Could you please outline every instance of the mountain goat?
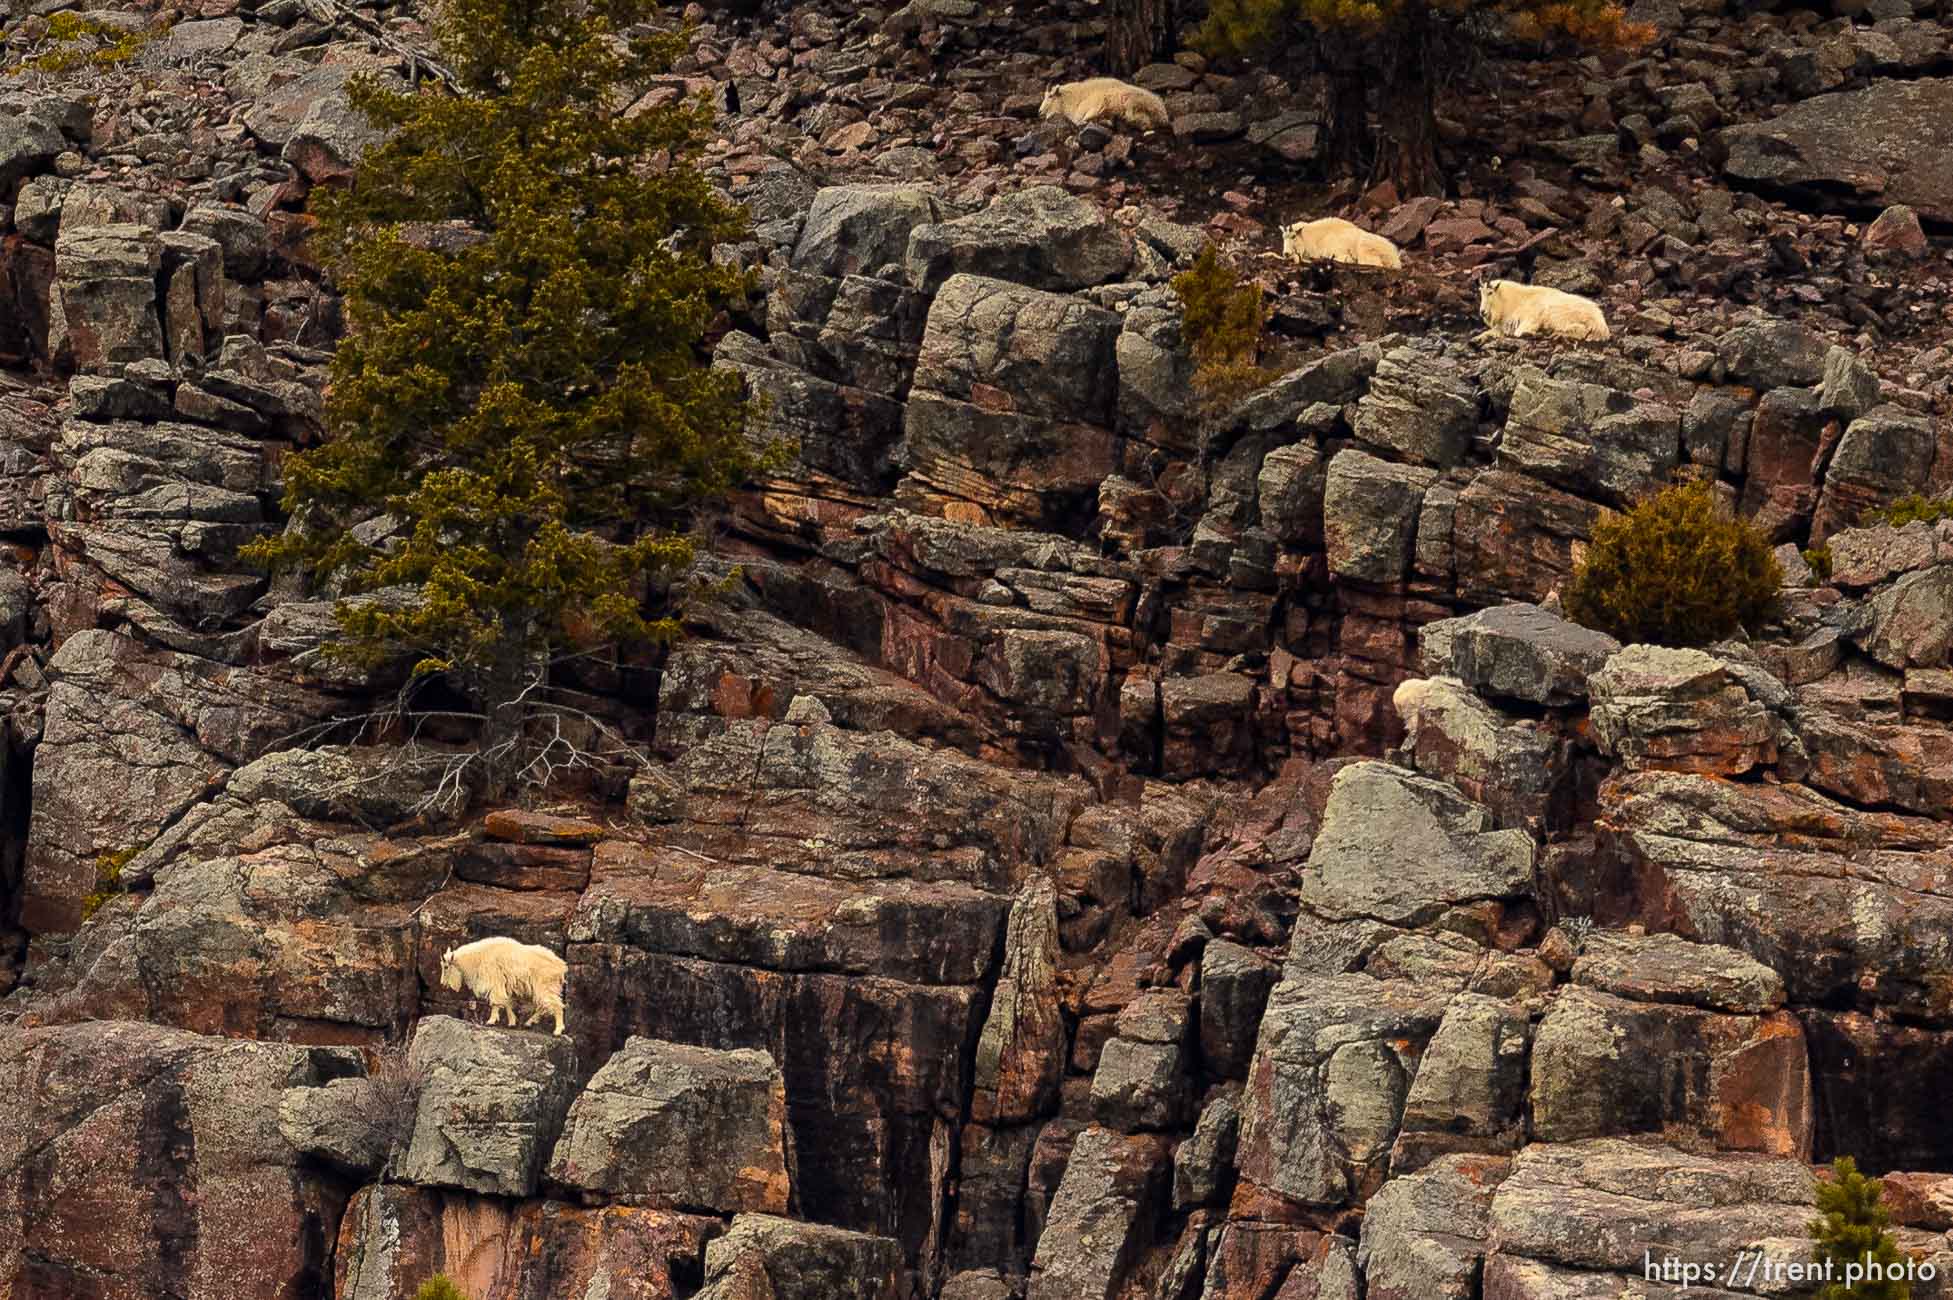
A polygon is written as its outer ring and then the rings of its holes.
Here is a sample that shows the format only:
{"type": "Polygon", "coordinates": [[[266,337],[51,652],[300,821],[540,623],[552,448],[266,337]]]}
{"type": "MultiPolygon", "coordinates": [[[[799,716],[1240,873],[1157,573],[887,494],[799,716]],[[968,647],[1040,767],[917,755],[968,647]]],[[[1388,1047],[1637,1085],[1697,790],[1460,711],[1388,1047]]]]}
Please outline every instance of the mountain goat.
{"type": "Polygon", "coordinates": [[[513,1003],[520,999],[534,1008],[522,1027],[534,1024],[546,1014],[554,1016],[554,1034],[564,1034],[563,985],[567,970],[566,962],[549,949],[503,937],[489,937],[446,950],[440,960],[440,984],[447,990],[457,992],[465,987],[472,996],[484,998],[490,1002],[489,1025],[505,1014],[511,1027],[516,1025],[513,1003]]]}
{"type": "Polygon", "coordinates": [[[1365,231],[1347,220],[1330,217],[1312,221],[1296,223],[1283,229],[1283,253],[1296,261],[1326,260],[1369,267],[1401,269],[1402,259],[1397,246],[1385,237],[1365,231]]]}
{"type": "Polygon", "coordinates": [[[1047,91],[1038,110],[1041,118],[1063,118],[1076,127],[1091,123],[1126,123],[1142,130],[1164,128],[1169,124],[1168,112],[1163,100],[1155,93],[1116,79],[1102,77],[1051,86],[1047,91]]]}
{"type": "Polygon", "coordinates": [[[1479,336],[1494,335],[1521,337],[1537,334],[1552,334],[1579,339],[1608,340],[1611,335],[1600,307],[1593,300],[1545,286],[1528,285],[1508,280],[1489,280],[1480,285],[1480,312],[1489,329],[1479,336]]]}

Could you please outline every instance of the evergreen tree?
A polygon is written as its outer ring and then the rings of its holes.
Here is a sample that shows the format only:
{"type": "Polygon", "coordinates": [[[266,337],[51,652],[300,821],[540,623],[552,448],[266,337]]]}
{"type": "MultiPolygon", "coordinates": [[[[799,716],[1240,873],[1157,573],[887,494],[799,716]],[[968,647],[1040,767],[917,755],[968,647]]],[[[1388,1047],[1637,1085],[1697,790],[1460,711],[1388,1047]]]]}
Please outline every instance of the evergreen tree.
{"type": "Polygon", "coordinates": [[[1905,1263],[1888,1228],[1889,1215],[1880,1203],[1882,1184],[1859,1173],[1852,1158],[1842,1156],[1833,1162],[1833,1181],[1818,1183],[1816,1197],[1819,1216],[1807,1228],[1813,1239],[1813,1262],[1828,1266],[1831,1280],[1819,1293],[1819,1300],[1911,1300],[1909,1282],[1887,1278],[1845,1285],[1845,1265],[1869,1261],[1887,1270],[1901,1269],[1905,1263]]]}
{"type": "Polygon", "coordinates": [[[405,583],[420,588],[416,603],[341,602],[342,655],[371,662],[404,646],[421,656],[416,674],[443,673],[482,710],[482,779],[489,797],[505,796],[526,760],[524,724],[561,649],[658,641],[677,629],[656,598],[693,558],[684,530],[692,507],[736,484],[751,468],[739,379],[708,367],[702,346],[715,315],[749,287],[744,273],[713,263],[712,247],[743,232],[745,215],[711,189],[693,162],[712,122],[708,107],[686,101],[624,112],[686,46],[685,34],[651,33],[652,0],[442,0],[434,29],[450,82],[407,93],[366,78],[354,84],[352,104],[390,136],[360,162],[349,188],[314,196],[320,244],[344,294],[348,332],[333,361],[324,444],[286,460],[286,506],[295,526],[251,548],[256,561],[336,578],[349,595],[405,583]],[[350,527],[381,509],[397,524],[388,540],[350,527]]]}
{"type": "Polygon", "coordinates": [[[1502,34],[1531,40],[1558,33],[1590,46],[1629,43],[1647,34],[1628,25],[1618,0],[1212,0],[1196,43],[1208,54],[1262,60],[1310,43],[1326,80],[1325,149],[1332,167],[1392,180],[1403,195],[1443,193],[1443,180],[1437,164],[1434,88],[1472,42],[1502,34]],[[1368,92],[1376,86],[1380,121],[1374,137],[1368,122],[1368,92]]]}

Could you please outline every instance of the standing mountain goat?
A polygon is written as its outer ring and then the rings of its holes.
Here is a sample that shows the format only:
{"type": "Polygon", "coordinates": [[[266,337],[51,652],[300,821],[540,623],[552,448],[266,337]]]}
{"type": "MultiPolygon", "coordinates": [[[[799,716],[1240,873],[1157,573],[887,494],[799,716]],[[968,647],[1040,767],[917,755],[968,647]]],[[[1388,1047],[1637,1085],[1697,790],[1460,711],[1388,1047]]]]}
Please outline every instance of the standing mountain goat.
{"type": "Polygon", "coordinates": [[[1326,260],[1368,267],[1401,269],[1402,261],[1398,247],[1385,237],[1365,231],[1347,220],[1331,217],[1313,221],[1296,223],[1283,229],[1283,253],[1296,261],[1326,260]]]}
{"type": "Polygon", "coordinates": [[[1125,123],[1142,130],[1165,128],[1169,122],[1168,112],[1162,99],[1155,93],[1113,78],[1093,78],[1082,81],[1051,86],[1043,98],[1039,112],[1041,118],[1063,118],[1076,127],[1095,122],[1106,124],[1125,123]]]}
{"type": "Polygon", "coordinates": [[[1544,286],[1534,286],[1508,280],[1490,280],[1480,285],[1480,311],[1488,329],[1481,334],[1521,337],[1537,334],[1552,334],[1578,339],[1609,340],[1610,332],[1599,305],[1590,299],[1544,286]]]}
{"type": "Polygon", "coordinates": [[[493,1025],[505,1013],[512,1028],[516,1024],[513,1003],[519,999],[533,1006],[532,1014],[522,1023],[525,1028],[548,1014],[554,1017],[554,1034],[564,1034],[563,986],[567,968],[565,961],[547,948],[524,944],[505,937],[488,937],[445,951],[441,957],[440,982],[447,990],[459,992],[465,987],[472,996],[488,999],[491,1009],[487,1024],[493,1025]]]}

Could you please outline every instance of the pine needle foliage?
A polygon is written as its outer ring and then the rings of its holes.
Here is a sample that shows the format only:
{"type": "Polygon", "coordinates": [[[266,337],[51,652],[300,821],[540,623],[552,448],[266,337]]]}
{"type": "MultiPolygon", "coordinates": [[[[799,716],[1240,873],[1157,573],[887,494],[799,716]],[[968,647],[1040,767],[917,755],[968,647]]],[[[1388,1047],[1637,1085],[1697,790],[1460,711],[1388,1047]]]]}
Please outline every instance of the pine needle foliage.
{"type": "Polygon", "coordinates": [[[1233,265],[1223,261],[1212,244],[1205,245],[1190,269],[1173,277],[1169,284],[1183,305],[1182,336],[1196,367],[1193,381],[1205,405],[1224,408],[1266,379],[1258,363],[1263,333],[1270,315],[1260,285],[1244,279],[1233,265]]]}
{"type": "Polygon", "coordinates": [[[1564,596],[1569,618],[1626,642],[1685,646],[1711,643],[1763,618],[1772,607],[1782,582],[1781,568],[1765,536],[1749,522],[1725,513],[1708,482],[1696,482],[1664,489],[1626,513],[1601,520],[1564,596]]]}
{"type": "Polygon", "coordinates": [[[1827,1267],[1831,1280],[1818,1294],[1818,1300],[1910,1300],[1911,1289],[1903,1274],[1905,1262],[1889,1229],[1889,1213],[1881,1206],[1882,1183],[1859,1173],[1852,1157],[1839,1157],[1832,1164],[1833,1181],[1818,1183],[1816,1194],[1818,1216],[1807,1226],[1813,1242],[1813,1262],[1827,1267]],[[1867,1270],[1899,1274],[1845,1284],[1845,1271],[1848,1264],[1857,1264],[1867,1270]]]}
{"type": "Polygon", "coordinates": [[[713,247],[743,234],[746,215],[712,190],[694,162],[712,121],[702,101],[624,111],[686,48],[687,34],[653,32],[651,0],[441,0],[435,37],[455,83],[408,90],[363,77],[351,89],[353,107],[390,134],[361,160],[349,188],[314,195],[318,242],[344,294],[348,332],[332,363],[325,443],[287,460],[285,506],[295,526],[247,551],[257,562],[336,579],[347,596],[404,584],[420,589],[418,601],[341,603],[342,657],[371,664],[405,647],[420,655],[417,673],[444,672],[485,711],[485,740],[520,730],[514,706],[558,647],[655,642],[676,633],[676,621],[652,601],[693,559],[685,531],[693,507],[732,488],[759,463],[743,434],[745,409],[737,376],[709,368],[702,347],[716,314],[750,289],[746,274],[713,261],[713,247]],[[382,541],[350,526],[382,509],[398,526],[382,541]]]}

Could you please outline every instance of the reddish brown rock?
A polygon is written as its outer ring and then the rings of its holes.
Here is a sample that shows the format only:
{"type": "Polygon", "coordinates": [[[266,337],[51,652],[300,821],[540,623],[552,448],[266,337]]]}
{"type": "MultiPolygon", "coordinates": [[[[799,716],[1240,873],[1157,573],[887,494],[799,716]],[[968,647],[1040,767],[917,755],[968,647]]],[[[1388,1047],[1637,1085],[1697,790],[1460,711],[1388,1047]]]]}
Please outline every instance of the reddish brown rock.
{"type": "Polygon", "coordinates": [[[587,820],[516,809],[507,809],[488,813],[483,822],[486,833],[493,839],[522,845],[568,845],[587,846],[602,838],[604,831],[600,825],[587,820]]]}
{"type": "Polygon", "coordinates": [[[547,1200],[515,1205],[501,1199],[381,1183],[361,1190],[349,1204],[339,1233],[333,1294],[339,1300],[411,1300],[428,1277],[445,1272],[471,1300],[543,1300],[595,1292],[622,1300],[666,1300],[681,1279],[699,1276],[706,1239],[718,1226],[712,1219],[624,1206],[582,1209],[547,1200]]]}
{"type": "Polygon", "coordinates": [[[0,1134],[0,1294],[126,1300],[247,1294],[274,1300],[310,1300],[324,1293],[344,1191],[321,1172],[304,1168],[279,1132],[276,1117],[281,1090],[355,1072],[354,1064],[334,1051],[213,1038],[145,1023],[96,1022],[0,1034],[0,1090],[14,1100],[0,1134]]]}

